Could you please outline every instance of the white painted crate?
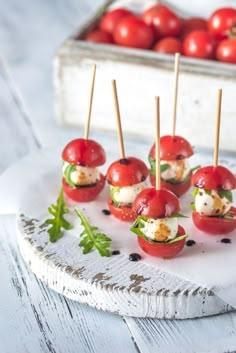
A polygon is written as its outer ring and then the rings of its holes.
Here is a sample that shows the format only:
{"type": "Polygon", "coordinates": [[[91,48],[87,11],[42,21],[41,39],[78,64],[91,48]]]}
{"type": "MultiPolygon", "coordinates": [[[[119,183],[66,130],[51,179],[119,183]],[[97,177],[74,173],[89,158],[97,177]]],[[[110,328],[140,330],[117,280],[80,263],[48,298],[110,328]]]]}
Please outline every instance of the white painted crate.
{"type": "MultiPolygon", "coordinates": [[[[153,138],[154,112],[154,95],[161,95],[161,133],[165,134],[171,132],[174,68],[174,57],[149,51],[132,49],[115,46],[89,43],[75,38],[83,38],[84,34],[95,26],[101,15],[101,12],[97,13],[83,26],[77,29],[75,33],[65,41],[59,49],[54,60],[54,77],[56,101],[56,115],[59,123],[67,125],[78,125],[83,126],[85,120],[88,100],[92,64],[97,63],[97,73],[94,98],[92,121],[93,128],[112,130],[116,128],[111,90],[111,79],[117,79],[118,92],[123,128],[125,132],[153,138]]],[[[236,123],[236,65],[207,60],[198,60],[181,56],[177,118],[177,134],[181,134],[190,140],[192,144],[204,147],[212,147],[214,138],[214,126],[215,122],[217,89],[223,87],[222,117],[220,147],[225,150],[235,150],[234,127],[236,123]]]]}

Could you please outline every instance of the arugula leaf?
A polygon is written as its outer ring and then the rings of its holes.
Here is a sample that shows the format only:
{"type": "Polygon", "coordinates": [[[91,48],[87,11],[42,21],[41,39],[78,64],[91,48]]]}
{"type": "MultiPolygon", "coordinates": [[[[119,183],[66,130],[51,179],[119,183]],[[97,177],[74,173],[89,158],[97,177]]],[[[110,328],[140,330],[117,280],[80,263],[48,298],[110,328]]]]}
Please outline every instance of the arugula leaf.
{"type": "Polygon", "coordinates": [[[204,189],[204,190],[207,195],[211,195],[211,190],[209,189],[204,189]]]}
{"type": "Polygon", "coordinates": [[[67,183],[67,184],[73,188],[76,188],[76,186],[72,180],[71,179],[71,173],[75,171],[76,171],[76,166],[71,164],[68,164],[65,169],[64,172],[64,176],[67,183]]]}
{"type": "Polygon", "coordinates": [[[189,218],[189,217],[184,215],[180,213],[177,213],[173,214],[169,217],[167,218],[189,218]]]}
{"type": "Polygon", "coordinates": [[[195,198],[197,195],[199,191],[199,189],[195,187],[192,192],[192,196],[195,198]]]}
{"type": "Polygon", "coordinates": [[[105,234],[99,232],[95,232],[98,230],[98,227],[90,225],[86,217],[76,208],[75,207],[75,211],[77,215],[80,219],[81,220],[81,224],[84,228],[84,229],[80,235],[82,239],[79,244],[83,249],[83,254],[85,254],[89,253],[92,249],[96,249],[99,253],[101,256],[105,256],[108,257],[111,255],[110,250],[111,243],[111,239],[106,236],[105,234]]]}
{"type": "Polygon", "coordinates": [[[201,168],[201,165],[198,165],[190,169],[192,173],[193,172],[197,170],[197,169],[201,168]]]}
{"type": "MultiPolygon", "coordinates": [[[[149,156],[148,160],[149,158],[150,167],[151,167],[149,171],[150,171],[150,174],[155,175],[156,175],[156,160],[152,158],[149,156]]],[[[162,173],[166,171],[169,167],[169,164],[165,163],[164,164],[160,164],[160,172],[162,173]]]]}
{"type": "Polygon", "coordinates": [[[195,212],[196,208],[194,201],[193,203],[192,201],[189,205],[190,209],[194,210],[195,212]]]}
{"type": "MultiPolygon", "coordinates": [[[[146,237],[144,233],[143,234],[142,229],[144,226],[143,222],[147,222],[148,218],[146,217],[140,216],[139,215],[133,224],[130,228],[130,230],[138,236],[151,243],[156,244],[168,244],[176,242],[185,238],[187,238],[188,235],[186,234],[178,236],[177,236],[173,239],[170,240],[166,242],[160,242],[152,240],[146,237]]],[[[185,217],[185,216],[178,214],[175,215],[180,215],[176,217],[185,217]]]]}
{"type": "Polygon", "coordinates": [[[217,190],[217,192],[220,197],[220,198],[224,198],[225,197],[228,201],[232,203],[233,202],[233,198],[232,193],[230,190],[217,190]]]}
{"type": "Polygon", "coordinates": [[[66,214],[70,212],[66,206],[63,195],[63,189],[61,189],[56,204],[57,205],[53,204],[48,208],[48,212],[54,217],[46,220],[45,223],[51,225],[51,226],[47,231],[49,235],[49,240],[52,242],[56,242],[56,241],[63,236],[62,229],[63,229],[67,230],[72,229],[72,225],[64,218],[65,213],[66,214]]]}

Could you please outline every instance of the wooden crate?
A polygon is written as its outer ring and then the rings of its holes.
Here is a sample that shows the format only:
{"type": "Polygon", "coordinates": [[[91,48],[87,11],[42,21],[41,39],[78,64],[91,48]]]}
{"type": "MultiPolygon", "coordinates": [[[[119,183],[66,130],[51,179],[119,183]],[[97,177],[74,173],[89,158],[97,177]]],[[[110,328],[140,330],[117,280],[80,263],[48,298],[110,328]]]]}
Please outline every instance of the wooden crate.
{"type": "MultiPolygon", "coordinates": [[[[116,78],[124,133],[130,133],[140,136],[149,136],[153,140],[154,112],[154,95],[161,95],[161,134],[171,133],[174,79],[174,57],[145,50],[132,49],[115,46],[89,43],[81,40],[87,32],[94,28],[102,15],[102,11],[97,11],[86,24],[78,28],[62,45],[57,52],[54,61],[54,77],[57,121],[61,124],[68,125],[84,125],[87,108],[92,64],[97,63],[97,72],[94,97],[92,121],[92,127],[105,130],[116,130],[113,102],[111,88],[111,80],[116,78]]],[[[181,56],[180,69],[178,105],[177,114],[177,128],[176,133],[184,136],[191,141],[193,145],[205,147],[212,147],[214,138],[214,126],[215,122],[217,89],[223,88],[222,115],[220,145],[221,149],[234,150],[235,146],[234,128],[236,124],[236,65],[228,64],[207,60],[198,60],[181,56]]]]}

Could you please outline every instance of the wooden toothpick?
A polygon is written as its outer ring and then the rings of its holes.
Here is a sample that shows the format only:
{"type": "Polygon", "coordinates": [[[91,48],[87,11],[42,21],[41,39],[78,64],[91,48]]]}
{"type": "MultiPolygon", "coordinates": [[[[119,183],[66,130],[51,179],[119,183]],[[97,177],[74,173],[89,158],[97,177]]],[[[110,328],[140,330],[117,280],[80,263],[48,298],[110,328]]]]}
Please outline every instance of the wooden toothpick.
{"type": "Polygon", "coordinates": [[[118,137],[120,152],[120,158],[123,159],[125,158],[125,154],[123,136],[121,122],[119,105],[117,91],[116,85],[116,81],[114,80],[112,80],[112,86],[114,102],[116,116],[117,122],[117,129],[118,137]]]}
{"type": "Polygon", "coordinates": [[[155,96],[156,110],[156,126],[155,141],[156,151],[155,149],[156,167],[156,190],[160,190],[161,186],[160,166],[160,100],[158,95],[156,98],[155,96]]]}
{"type": "Polygon", "coordinates": [[[177,53],[175,55],[175,69],[174,86],[174,94],[173,111],[173,127],[172,134],[174,137],[176,130],[176,121],[177,105],[178,91],[178,87],[179,69],[179,61],[180,55],[181,54],[177,53]]]}
{"type": "Polygon", "coordinates": [[[222,89],[218,89],[217,106],[216,124],[215,137],[214,155],[214,167],[217,167],[218,165],[219,144],[220,127],[221,109],[222,93],[222,89]]]}
{"type": "Polygon", "coordinates": [[[89,135],[90,124],[92,108],[93,99],[94,87],[96,72],[96,65],[94,64],[93,66],[92,77],[90,89],[90,94],[89,99],[88,110],[86,122],[84,134],[84,138],[87,139],[88,139],[89,135]]]}

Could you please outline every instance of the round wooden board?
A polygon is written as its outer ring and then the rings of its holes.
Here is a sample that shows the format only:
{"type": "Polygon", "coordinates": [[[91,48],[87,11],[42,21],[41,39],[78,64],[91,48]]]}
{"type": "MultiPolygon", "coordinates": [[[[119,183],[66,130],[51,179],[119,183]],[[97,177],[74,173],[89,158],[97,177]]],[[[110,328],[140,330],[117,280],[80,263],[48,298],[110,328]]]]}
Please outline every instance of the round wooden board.
{"type": "Polygon", "coordinates": [[[126,255],[114,255],[109,258],[102,258],[95,251],[85,256],[79,250],[79,238],[64,237],[55,244],[49,244],[46,231],[47,225],[36,218],[29,218],[21,213],[18,218],[18,240],[21,253],[25,261],[40,280],[44,281],[49,287],[71,299],[87,304],[100,309],[127,316],[175,319],[183,319],[207,316],[226,312],[233,309],[214,295],[212,291],[197,286],[189,282],[180,279],[155,267],[151,268],[141,262],[135,263],[129,261],[126,255]]]}
{"type": "MultiPolygon", "coordinates": [[[[224,313],[234,309],[227,304],[210,290],[183,279],[169,271],[164,271],[156,262],[155,267],[144,261],[134,262],[129,261],[129,253],[133,248],[135,252],[139,251],[136,239],[129,231],[128,225],[118,221],[112,216],[106,216],[101,211],[106,205],[108,194],[107,187],[99,196],[94,203],[80,204],[80,208],[92,223],[109,236],[113,233],[117,233],[114,237],[112,243],[112,250],[120,249],[120,254],[106,258],[99,256],[96,250],[84,256],[79,245],[80,222],[74,213],[67,217],[74,224],[74,230],[65,232],[62,238],[55,243],[50,243],[45,222],[48,217],[47,208],[51,203],[55,203],[60,187],[60,171],[61,167],[54,152],[50,153],[44,151],[38,156],[27,162],[23,168],[29,171],[37,167],[39,171],[38,176],[32,175],[31,185],[28,180],[27,190],[22,200],[17,220],[18,237],[19,249],[25,261],[36,275],[40,279],[46,283],[49,287],[71,299],[100,309],[127,316],[175,319],[182,319],[200,317],[224,313]]],[[[212,158],[212,154],[197,152],[195,158],[193,166],[204,160],[205,165],[212,158]]],[[[187,255],[192,259],[191,251],[199,251],[199,257],[201,252],[201,242],[198,249],[184,249],[183,258],[187,255]]],[[[227,154],[230,169],[235,169],[234,161],[236,156],[231,157],[227,154]]],[[[72,211],[75,205],[69,203],[68,205],[72,211]]]]}

